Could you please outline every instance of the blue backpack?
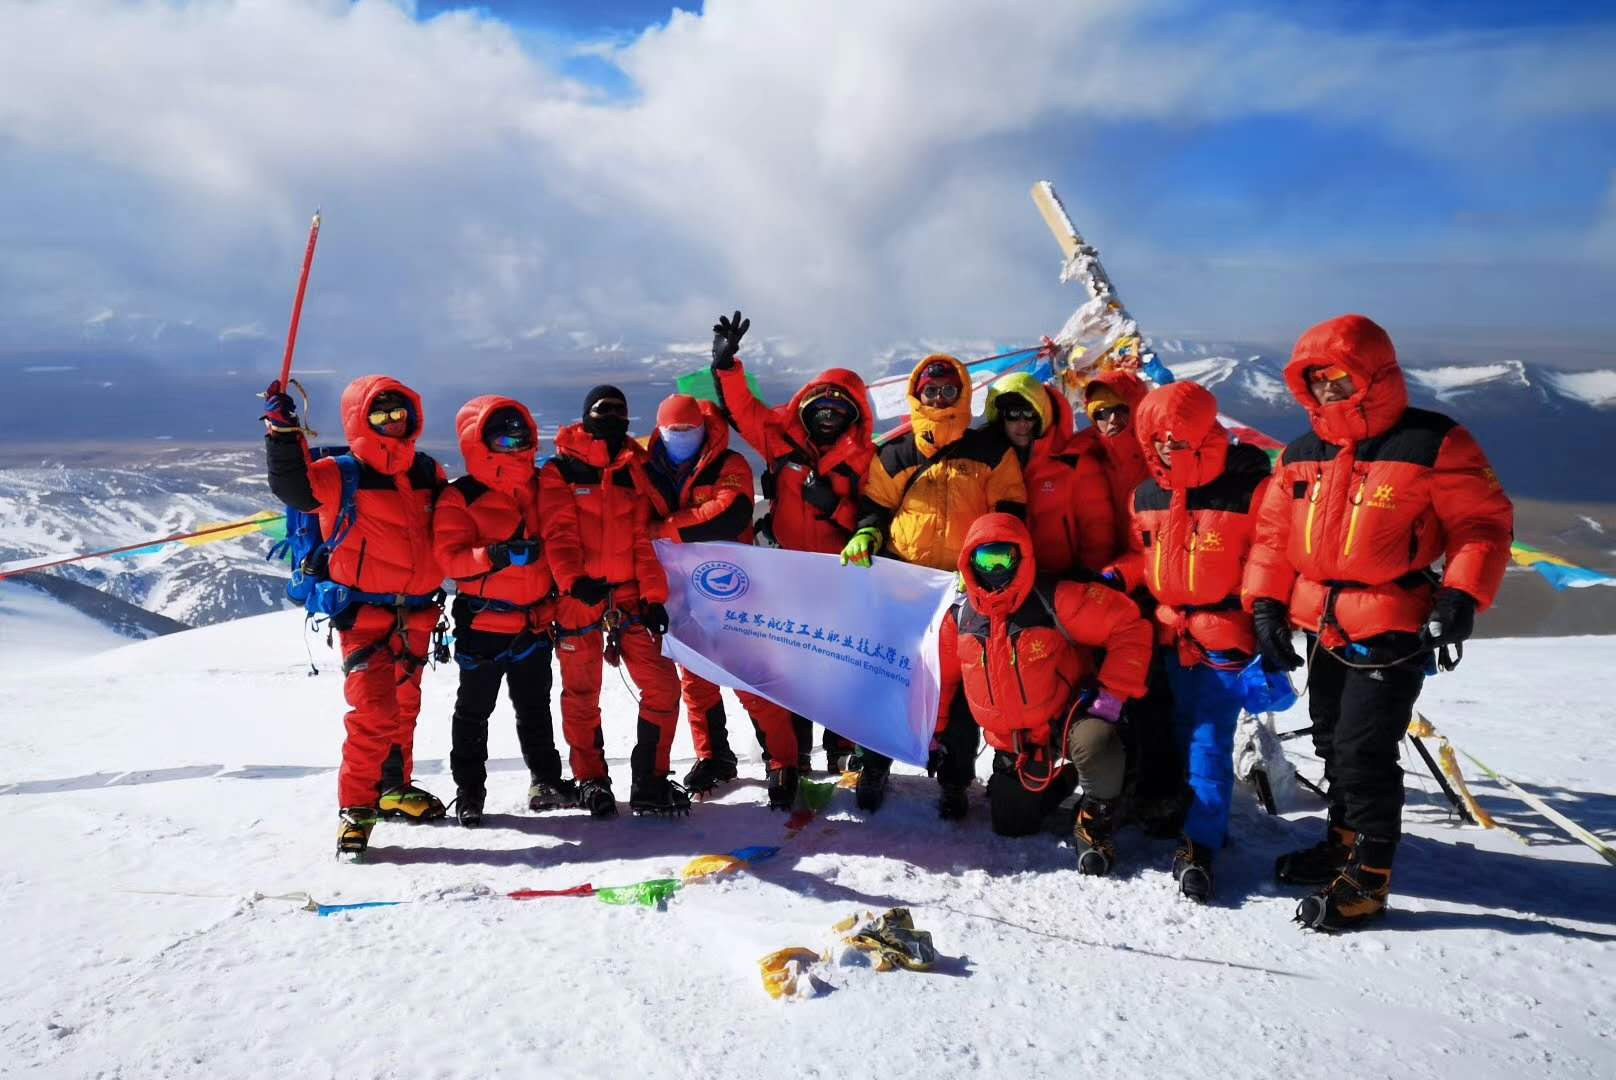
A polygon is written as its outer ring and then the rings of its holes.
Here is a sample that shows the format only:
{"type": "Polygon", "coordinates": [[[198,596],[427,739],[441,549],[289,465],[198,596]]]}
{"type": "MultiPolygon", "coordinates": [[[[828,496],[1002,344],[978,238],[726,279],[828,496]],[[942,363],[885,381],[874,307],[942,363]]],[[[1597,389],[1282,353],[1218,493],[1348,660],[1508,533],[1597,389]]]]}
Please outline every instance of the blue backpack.
{"type": "Polygon", "coordinates": [[[274,544],[266,558],[270,560],[290,560],[291,576],[286,588],[286,596],[295,603],[302,604],[310,618],[331,618],[341,614],[360,595],[346,586],[329,579],[329,557],[343,542],[355,523],[360,470],[358,460],[344,447],[317,447],[310,450],[310,459],[334,458],[341,473],[341,494],[338,512],[331,537],[323,536],[319,515],[286,506],[286,538],[274,544]]]}

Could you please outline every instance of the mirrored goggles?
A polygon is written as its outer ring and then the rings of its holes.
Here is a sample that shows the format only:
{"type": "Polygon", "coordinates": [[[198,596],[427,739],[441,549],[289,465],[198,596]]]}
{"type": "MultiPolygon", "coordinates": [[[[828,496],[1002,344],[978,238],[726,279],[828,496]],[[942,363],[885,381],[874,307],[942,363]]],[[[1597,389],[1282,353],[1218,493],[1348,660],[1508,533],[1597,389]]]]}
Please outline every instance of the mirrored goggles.
{"type": "Polygon", "coordinates": [[[404,422],[410,415],[409,407],[395,407],[390,409],[373,409],[368,415],[368,422],[373,426],[380,426],[390,423],[404,422]]]}
{"type": "Polygon", "coordinates": [[[1001,573],[1014,570],[1020,561],[1020,549],[1014,542],[993,542],[980,545],[971,552],[971,565],[977,571],[984,574],[1001,573]]]}

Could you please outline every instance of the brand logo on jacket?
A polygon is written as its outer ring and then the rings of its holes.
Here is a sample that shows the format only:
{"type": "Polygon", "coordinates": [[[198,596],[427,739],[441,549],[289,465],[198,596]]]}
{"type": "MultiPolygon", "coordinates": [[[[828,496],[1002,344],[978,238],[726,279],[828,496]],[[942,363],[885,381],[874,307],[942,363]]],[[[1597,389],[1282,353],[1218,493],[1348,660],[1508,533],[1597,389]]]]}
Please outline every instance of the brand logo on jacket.
{"type": "Polygon", "coordinates": [[[1213,529],[1201,534],[1199,540],[1199,550],[1206,552],[1222,551],[1224,547],[1222,538],[1220,533],[1213,529]]]}
{"type": "Polygon", "coordinates": [[[733,600],[745,594],[750,584],[748,574],[738,564],[722,561],[710,561],[699,565],[692,571],[690,579],[694,588],[705,597],[720,602],[733,600]]]}
{"type": "Polygon", "coordinates": [[[1395,490],[1392,484],[1380,484],[1375,489],[1369,501],[1369,505],[1373,508],[1386,509],[1395,509],[1395,490]]]}

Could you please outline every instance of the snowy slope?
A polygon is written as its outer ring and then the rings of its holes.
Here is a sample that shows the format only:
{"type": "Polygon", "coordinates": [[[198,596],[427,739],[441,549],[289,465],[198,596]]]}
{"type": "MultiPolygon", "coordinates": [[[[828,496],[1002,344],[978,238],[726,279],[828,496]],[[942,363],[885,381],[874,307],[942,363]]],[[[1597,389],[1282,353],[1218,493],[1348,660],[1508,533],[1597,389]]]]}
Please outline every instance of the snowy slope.
{"type": "Polygon", "coordinates": [[[55,666],[76,662],[82,659],[129,643],[129,638],[118,633],[100,621],[51,596],[14,581],[0,581],[0,678],[42,671],[55,666]]]}
{"type": "MultiPolygon", "coordinates": [[[[341,690],[322,646],[314,654],[327,673],[309,679],[296,614],[281,613],[189,632],[104,653],[65,673],[33,672],[0,678],[0,805],[9,811],[7,856],[0,864],[0,943],[11,975],[0,1008],[0,1061],[54,1076],[759,1076],[1279,1076],[1350,1066],[1351,1076],[1610,1077],[1616,1070],[1616,872],[1481,784],[1482,798],[1534,841],[1455,827],[1414,788],[1396,910],[1377,931],[1334,939],[1305,936],[1287,923],[1295,900],[1266,881],[1275,852],[1313,837],[1317,821],[1262,818],[1242,792],[1233,845],[1219,862],[1221,902],[1201,910],[1176,900],[1165,868],[1171,845],[1124,834],[1125,873],[1113,880],[1080,880],[1052,836],[1010,841],[991,836],[979,792],[963,827],[937,822],[924,776],[899,775],[887,808],[870,818],[853,811],[846,793],[774,861],[722,884],[686,888],[662,912],[567,898],[517,903],[495,895],[513,889],[619,884],[674,874],[693,856],[783,839],[781,819],[765,811],[757,764],[742,766],[749,781],[680,822],[526,814],[509,710],[495,716],[489,828],[379,826],[370,865],[344,865],[331,858],[341,690]],[[835,970],[827,997],[781,1004],[764,996],[754,961],[778,947],[827,944],[831,922],[857,909],[907,904],[950,960],[934,975],[835,970]],[[325,918],[255,895],[298,891],[332,902],[401,898],[415,903],[325,918]]],[[[1463,745],[1609,836],[1616,823],[1616,709],[1590,672],[1612,655],[1610,639],[1476,643],[1460,673],[1433,682],[1427,711],[1463,745]]],[[[444,794],[451,673],[430,673],[418,746],[420,782],[444,794]]],[[[606,743],[622,791],[634,708],[628,692],[607,672],[606,743]]]]}

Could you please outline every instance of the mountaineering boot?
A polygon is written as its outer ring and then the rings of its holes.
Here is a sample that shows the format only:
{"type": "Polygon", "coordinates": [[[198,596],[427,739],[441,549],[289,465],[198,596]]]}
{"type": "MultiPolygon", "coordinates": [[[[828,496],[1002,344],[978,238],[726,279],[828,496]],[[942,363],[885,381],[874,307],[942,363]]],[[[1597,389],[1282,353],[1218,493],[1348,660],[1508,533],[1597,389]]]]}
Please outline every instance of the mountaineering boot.
{"type": "Polygon", "coordinates": [[[377,821],[376,808],[365,806],[343,808],[339,813],[339,831],[337,841],[337,857],[349,856],[357,860],[365,853],[371,833],[377,821]]]}
{"type": "Polygon", "coordinates": [[[799,753],[797,763],[799,775],[802,774],[812,772],[812,757],[811,752],[804,751],[799,753]]]}
{"type": "Polygon", "coordinates": [[[1350,860],[1357,833],[1343,826],[1329,823],[1325,838],[1311,847],[1283,854],[1275,862],[1275,877],[1280,883],[1310,886],[1322,886],[1331,883],[1350,860]]]}
{"type": "Polygon", "coordinates": [[[572,808],[579,805],[578,785],[570,779],[545,780],[533,778],[527,793],[529,809],[534,812],[572,808]]]}
{"type": "Polygon", "coordinates": [[[704,795],[716,789],[720,784],[735,780],[737,776],[737,762],[733,756],[704,758],[697,761],[684,777],[684,788],[692,794],[704,795]]]}
{"type": "Polygon", "coordinates": [[[771,810],[791,811],[795,805],[800,779],[800,769],[786,767],[768,770],[768,805],[771,810]]]}
{"type": "Polygon", "coordinates": [[[1184,837],[1172,860],[1172,875],[1179,885],[1181,894],[1193,901],[1200,903],[1208,903],[1213,893],[1212,851],[1204,845],[1198,845],[1184,837]]]}
{"type": "Polygon", "coordinates": [[[1333,881],[1317,892],[1303,899],[1298,906],[1294,920],[1310,929],[1321,931],[1337,931],[1357,928],[1385,914],[1388,902],[1390,875],[1390,859],[1385,859],[1380,867],[1365,865],[1361,845],[1359,850],[1333,881]]]}
{"type": "Polygon", "coordinates": [[[480,789],[461,788],[457,790],[454,802],[457,819],[461,827],[474,828],[481,826],[485,800],[485,792],[480,789]]]}
{"type": "Polygon", "coordinates": [[[957,821],[965,818],[968,811],[968,790],[965,785],[955,784],[941,784],[937,807],[940,820],[957,821]]]}
{"type": "Polygon", "coordinates": [[[579,781],[576,785],[576,805],[580,808],[588,810],[593,818],[614,818],[617,814],[617,805],[609,779],[579,781]]]}
{"type": "Polygon", "coordinates": [[[416,823],[441,819],[446,815],[446,807],[440,800],[428,792],[411,783],[383,792],[379,799],[378,810],[381,817],[404,818],[416,823]]]}
{"type": "Polygon", "coordinates": [[[891,764],[887,759],[861,754],[860,759],[862,763],[855,792],[856,804],[859,809],[871,812],[878,810],[884,801],[891,764]]]}
{"type": "Polygon", "coordinates": [[[633,815],[676,816],[689,814],[691,800],[685,789],[665,776],[655,775],[636,778],[631,785],[630,802],[633,815]]]}
{"type": "Polygon", "coordinates": [[[1079,874],[1102,877],[1108,873],[1115,861],[1116,855],[1113,839],[1117,800],[1101,800],[1085,796],[1081,802],[1073,824],[1072,837],[1079,874]]]}

